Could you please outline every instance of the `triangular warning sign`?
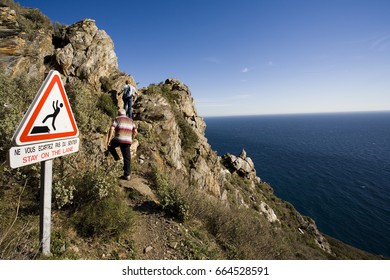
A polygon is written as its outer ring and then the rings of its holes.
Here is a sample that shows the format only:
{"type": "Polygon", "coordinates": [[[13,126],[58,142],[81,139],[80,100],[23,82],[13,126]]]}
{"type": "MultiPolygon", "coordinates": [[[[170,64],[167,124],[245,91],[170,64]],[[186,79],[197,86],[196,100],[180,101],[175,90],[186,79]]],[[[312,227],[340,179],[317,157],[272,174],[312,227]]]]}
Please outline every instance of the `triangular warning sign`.
{"type": "Polygon", "coordinates": [[[78,136],[79,132],[59,73],[51,70],[41,87],[32,103],[15,133],[13,138],[16,144],[20,146],[29,144],[69,138],[78,136]]]}

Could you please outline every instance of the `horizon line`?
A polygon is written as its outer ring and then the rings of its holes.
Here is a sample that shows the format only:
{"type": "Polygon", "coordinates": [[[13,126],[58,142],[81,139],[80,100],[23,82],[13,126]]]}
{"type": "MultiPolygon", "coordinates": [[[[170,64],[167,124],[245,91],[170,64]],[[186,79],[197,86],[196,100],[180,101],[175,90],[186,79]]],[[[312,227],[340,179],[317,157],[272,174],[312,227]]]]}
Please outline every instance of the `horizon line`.
{"type": "Polygon", "coordinates": [[[309,115],[330,114],[343,114],[364,113],[390,113],[390,109],[385,109],[381,110],[372,110],[352,111],[333,111],[313,112],[300,112],[280,113],[274,113],[254,114],[250,114],[222,115],[211,115],[199,116],[204,118],[225,117],[245,117],[266,116],[278,116],[299,115],[309,115]]]}

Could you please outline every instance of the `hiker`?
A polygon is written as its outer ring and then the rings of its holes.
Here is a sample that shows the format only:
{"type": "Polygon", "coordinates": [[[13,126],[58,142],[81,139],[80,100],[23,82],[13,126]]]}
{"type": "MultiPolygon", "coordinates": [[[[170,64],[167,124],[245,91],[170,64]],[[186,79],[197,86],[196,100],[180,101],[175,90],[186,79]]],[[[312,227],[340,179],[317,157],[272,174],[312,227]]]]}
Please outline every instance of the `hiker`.
{"type": "Polygon", "coordinates": [[[135,87],[131,85],[129,81],[127,79],[125,83],[126,84],[123,89],[123,94],[122,98],[124,102],[124,108],[127,113],[128,118],[132,118],[132,106],[133,96],[137,95],[137,93],[135,87]]]}
{"type": "Polygon", "coordinates": [[[119,145],[124,160],[123,165],[124,174],[118,178],[126,181],[130,179],[131,165],[131,158],[130,147],[132,143],[132,139],[138,134],[137,129],[132,119],[126,116],[126,111],[123,109],[119,109],[118,113],[118,117],[116,117],[111,126],[108,135],[107,142],[108,150],[112,155],[116,161],[121,160],[116,150],[119,145]]]}

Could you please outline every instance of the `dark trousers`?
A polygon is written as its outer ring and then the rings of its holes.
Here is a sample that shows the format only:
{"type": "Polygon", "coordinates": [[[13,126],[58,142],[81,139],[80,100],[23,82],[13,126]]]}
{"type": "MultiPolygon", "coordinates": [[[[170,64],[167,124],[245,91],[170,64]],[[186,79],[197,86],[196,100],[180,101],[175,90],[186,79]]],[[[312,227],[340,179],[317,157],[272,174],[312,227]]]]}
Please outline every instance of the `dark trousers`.
{"type": "Polygon", "coordinates": [[[124,161],[123,166],[124,176],[129,176],[131,171],[131,161],[130,144],[126,144],[120,143],[114,138],[111,142],[110,146],[108,148],[109,151],[117,162],[120,158],[116,150],[116,149],[119,145],[123,158],[124,161]]]}

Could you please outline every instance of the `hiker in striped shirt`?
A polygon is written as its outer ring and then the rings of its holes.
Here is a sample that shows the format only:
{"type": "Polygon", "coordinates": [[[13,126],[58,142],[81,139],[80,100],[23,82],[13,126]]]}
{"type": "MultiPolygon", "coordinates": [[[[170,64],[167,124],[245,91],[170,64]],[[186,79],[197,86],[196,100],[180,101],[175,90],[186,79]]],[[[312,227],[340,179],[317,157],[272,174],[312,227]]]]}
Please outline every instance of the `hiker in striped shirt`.
{"type": "Polygon", "coordinates": [[[123,108],[118,110],[119,116],[115,118],[111,126],[107,140],[108,151],[110,152],[116,161],[121,160],[116,150],[119,145],[123,158],[124,162],[123,170],[124,172],[120,179],[126,180],[130,180],[131,164],[131,158],[130,147],[132,143],[132,138],[136,136],[138,132],[136,127],[132,119],[126,116],[126,112],[123,108]]]}

